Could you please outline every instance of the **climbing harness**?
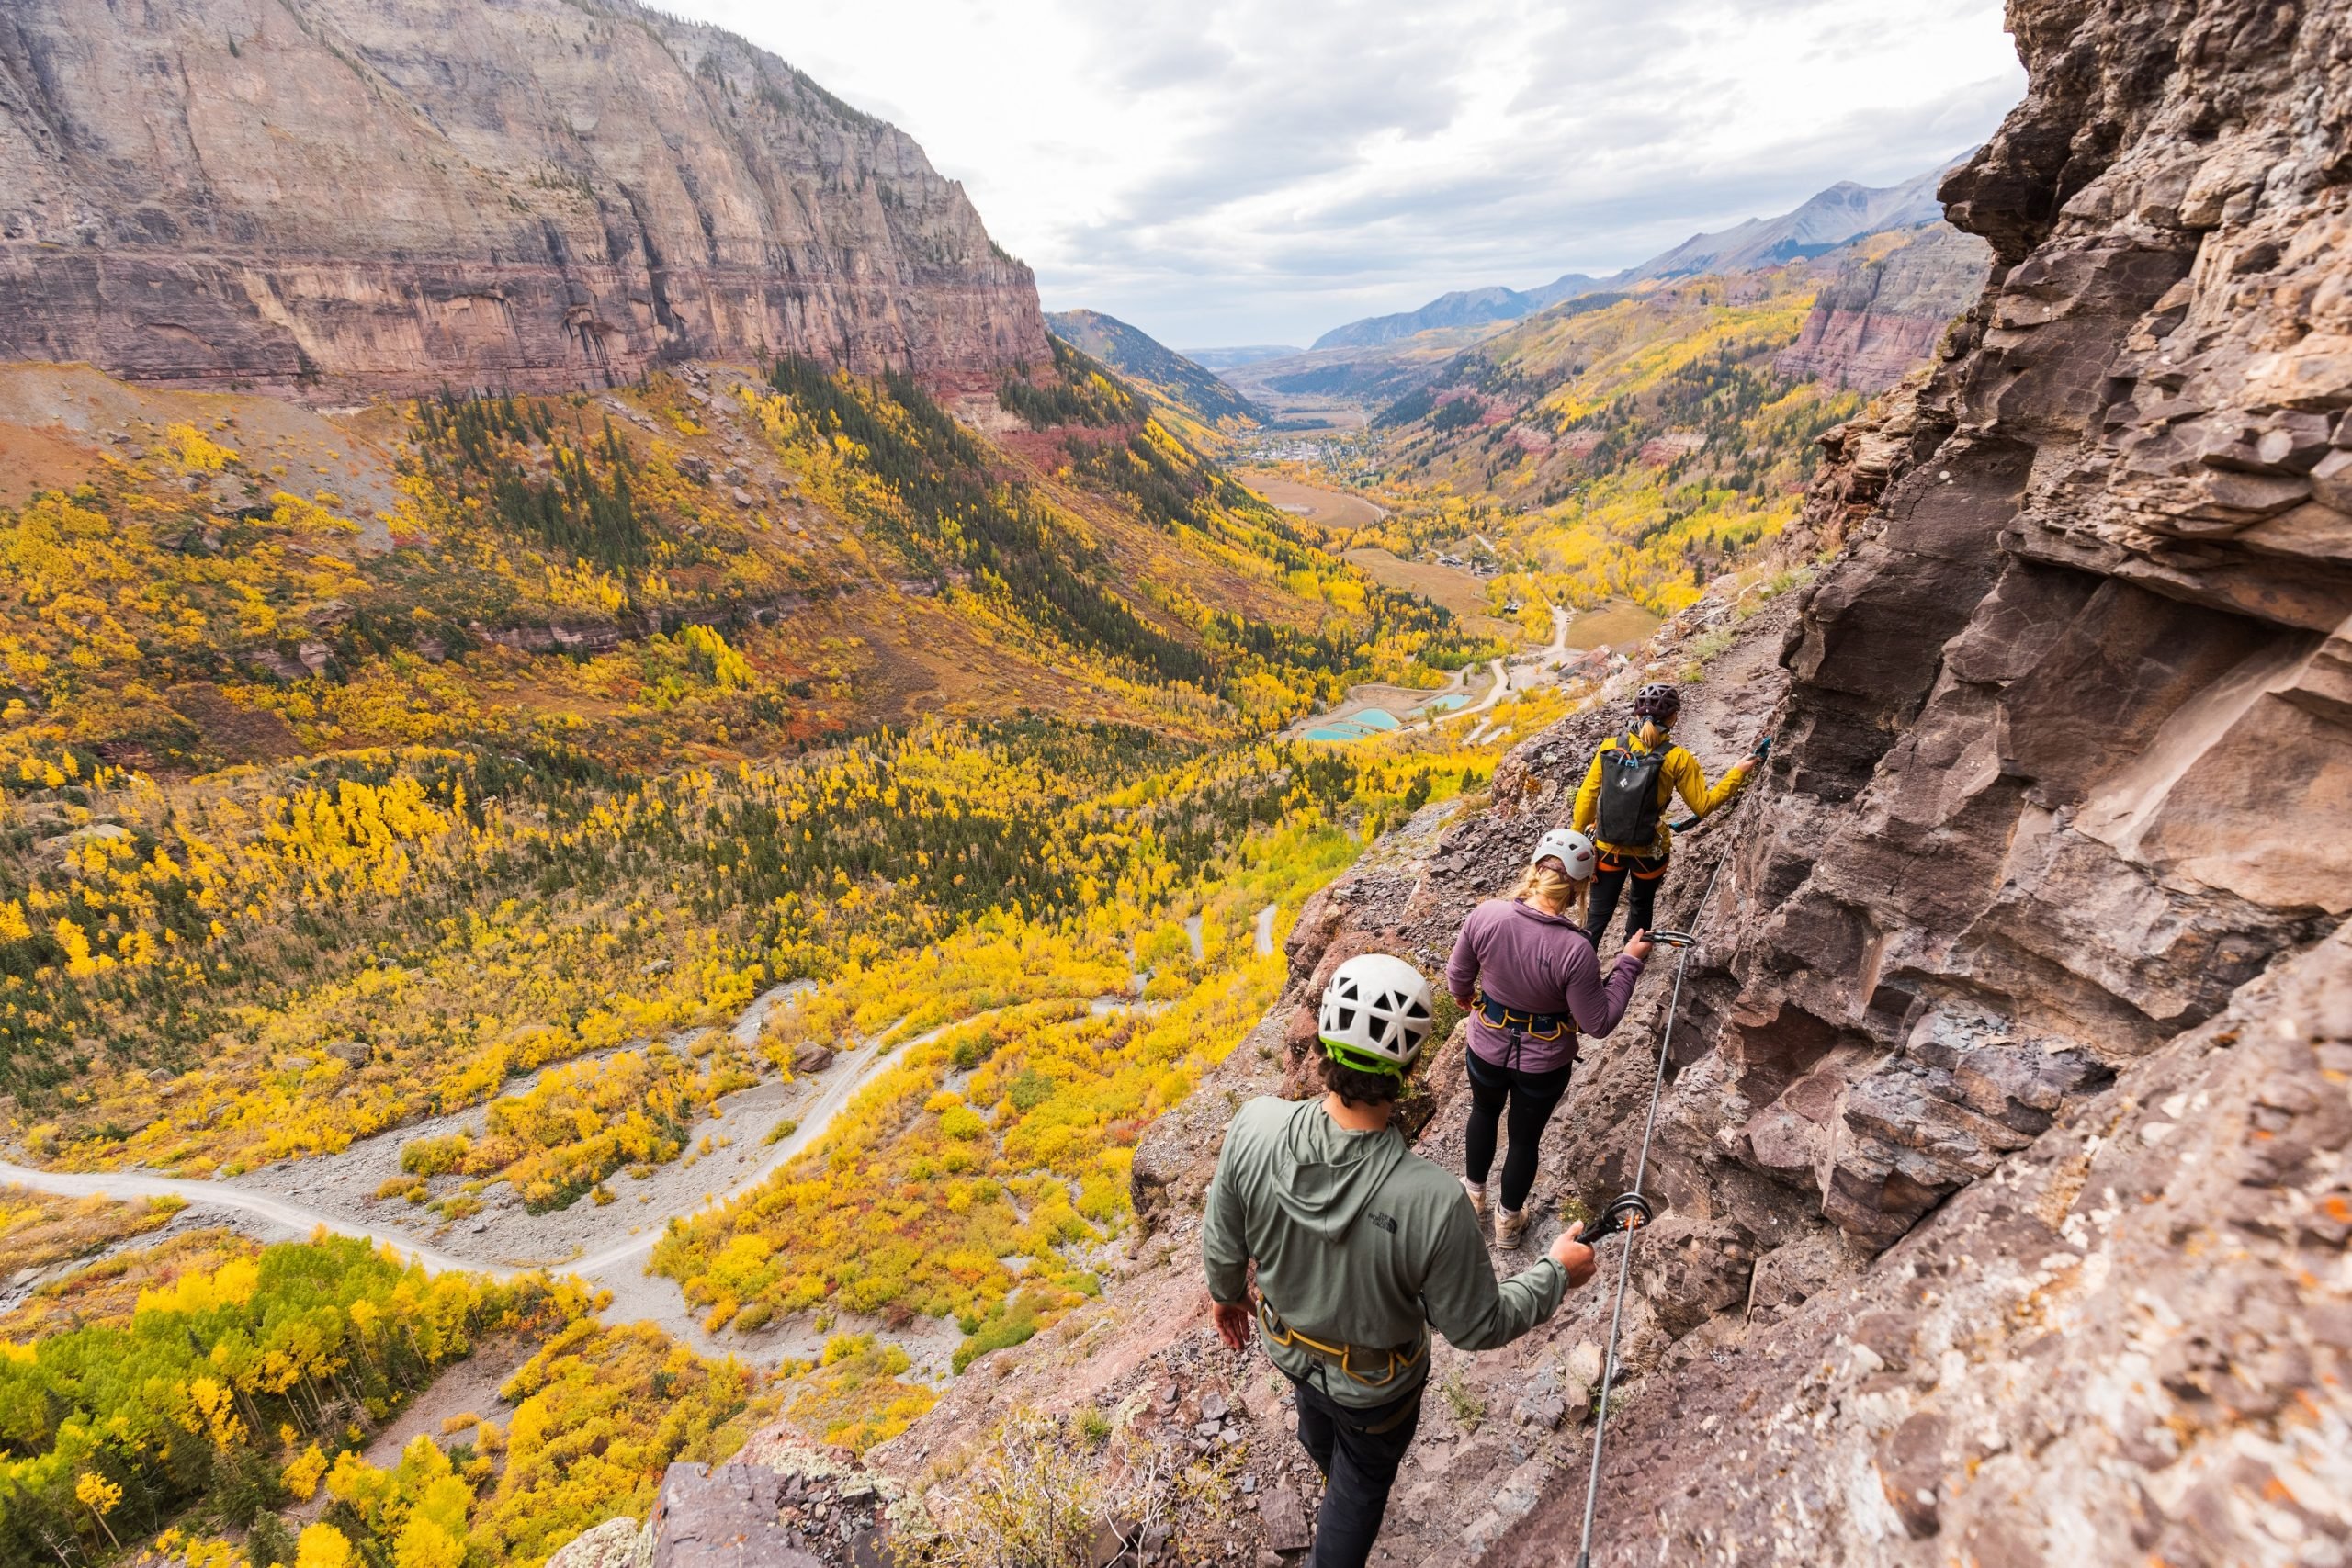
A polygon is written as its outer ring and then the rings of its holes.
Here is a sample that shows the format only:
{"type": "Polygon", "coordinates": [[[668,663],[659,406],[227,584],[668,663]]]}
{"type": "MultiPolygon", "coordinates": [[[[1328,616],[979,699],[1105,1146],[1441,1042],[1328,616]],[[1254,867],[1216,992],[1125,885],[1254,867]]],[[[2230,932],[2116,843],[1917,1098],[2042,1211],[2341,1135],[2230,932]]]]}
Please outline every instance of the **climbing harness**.
{"type": "Polygon", "coordinates": [[[1634,880],[1645,882],[1658,880],[1666,874],[1670,863],[1668,857],[1648,857],[1603,852],[1599,857],[1599,867],[1604,873],[1615,873],[1630,868],[1634,880]]]}
{"type": "Polygon", "coordinates": [[[1259,1301],[1259,1319],[1271,1343],[1286,1348],[1296,1344],[1334,1360],[1349,1379],[1367,1388],[1384,1388],[1419,1364],[1428,1351],[1427,1337],[1407,1348],[1367,1349],[1363,1348],[1323,1343],[1288,1326],[1261,1294],[1259,1301]],[[1370,1358],[1386,1357],[1388,1365],[1385,1374],[1374,1378],[1355,1371],[1351,1359],[1359,1353],[1370,1358]]]}
{"type": "MultiPolygon", "coordinates": [[[[1695,938],[1683,931],[1653,932],[1651,941],[1679,949],[1673,988],[1660,1034],[1651,1095],[1632,1189],[1611,1203],[1594,1228],[1579,1235],[1588,1243],[1622,1233],[1628,1238],[1621,1255],[1597,1409],[1577,1568],[1590,1568],[1589,1546],[1595,1517],[1610,1395],[1617,1371],[1617,1348],[1634,1247],[1634,1234],[1649,1223],[1654,1212],[1642,1191],[1685,968],[1695,938]]],[[[1719,856],[1696,908],[1704,911],[1728,853],[1719,856]]]]}
{"type": "Polygon", "coordinates": [[[1526,1038],[1549,1043],[1573,1028],[1573,1020],[1564,1015],[1536,1014],[1515,1010],[1481,994],[1475,998],[1480,1016],[1490,1025],[1499,1030],[1522,1035],[1526,1038]]]}

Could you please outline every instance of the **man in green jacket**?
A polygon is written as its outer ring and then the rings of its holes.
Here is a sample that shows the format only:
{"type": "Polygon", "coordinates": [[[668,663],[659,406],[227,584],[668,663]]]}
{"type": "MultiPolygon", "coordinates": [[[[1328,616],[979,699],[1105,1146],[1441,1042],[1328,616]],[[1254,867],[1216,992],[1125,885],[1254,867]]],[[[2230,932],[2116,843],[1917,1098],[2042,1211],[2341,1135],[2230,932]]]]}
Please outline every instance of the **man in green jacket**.
{"type": "Polygon", "coordinates": [[[1432,1027],[1430,985],[1410,964],[1386,954],[1365,954],[1340,965],[1323,997],[1318,1021],[1326,1096],[1303,1103],[1262,1097],[1243,1107],[1229,1125],[1207,1200],[1202,1247],[1218,1335],[1230,1349],[1248,1346],[1253,1315],[1265,1332],[1269,1356],[1295,1387],[1299,1438],[1328,1481],[1308,1568],[1363,1568],[1376,1538],[1398,1467],[1417,1428],[1433,1327],[1456,1348],[1476,1351],[1505,1346],[1554,1314],[1568,1287],[1590,1278],[1595,1258],[1573,1224],[1535,1266],[1498,1282],[1464,1189],[1450,1173],[1411,1153],[1389,1116],[1432,1027]],[[1252,1307],[1248,1268],[1254,1261],[1259,1299],[1252,1307]]]}

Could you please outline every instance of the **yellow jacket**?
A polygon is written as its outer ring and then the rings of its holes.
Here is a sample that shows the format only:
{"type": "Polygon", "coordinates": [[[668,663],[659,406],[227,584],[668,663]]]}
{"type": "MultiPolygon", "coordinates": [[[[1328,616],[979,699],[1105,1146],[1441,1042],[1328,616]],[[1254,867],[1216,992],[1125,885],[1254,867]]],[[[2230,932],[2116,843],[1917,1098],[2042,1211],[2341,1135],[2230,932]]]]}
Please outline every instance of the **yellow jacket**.
{"type": "MultiPolygon", "coordinates": [[[[1657,783],[1660,815],[1656,842],[1646,846],[1622,845],[1596,840],[1600,850],[1654,860],[1669,853],[1672,838],[1664,809],[1676,793],[1697,818],[1703,818],[1736,798],[1747,782],[1751,760],[1744,758],[1730,767],[1711,788],[1697,758],[1668,738],[1657,783]]],[[[1629,741],[1636,755],[1648,752],[1636,732],[1627,736],[1613,736],[1600,746],[1576,798],[1571,824],[1577,831],[1589,833],[1595,821],[1602,782],[1603,754],[1629,741]]]]}

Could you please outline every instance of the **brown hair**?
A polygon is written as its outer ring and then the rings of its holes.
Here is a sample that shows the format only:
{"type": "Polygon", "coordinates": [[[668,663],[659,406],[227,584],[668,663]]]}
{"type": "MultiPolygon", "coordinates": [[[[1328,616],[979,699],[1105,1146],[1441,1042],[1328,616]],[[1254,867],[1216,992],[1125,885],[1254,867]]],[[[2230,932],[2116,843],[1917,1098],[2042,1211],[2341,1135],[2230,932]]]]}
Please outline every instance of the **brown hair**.
{"type": "Polygon", "coordinates": [[[1326,1089],[1337,1095],[1351,1107],[1394,1103],[1402,1096],[1404,1086],[1403,1079],[1397,1077],[1352,1067],[1333,1058],[1326,1054],[1319,1060],[1321,1080],[1326,1089]]]}
{"type": "Polygon", "coordinates": [[[1568,879],[1556,866],[1556,863],[1548,858],[1530,866],[1510,896],[1513,901],[1540,903],[1552,913],[1558,914],[1584,906],[1590,884],[1568,879]]]}
{"type": "Polygon", "coordinates": [[[1645,747],[1655,750],[1671,728],[1672,716],[1667,716],[1665,724],[1660,724],[1657,717],[1645,717],[1638,734],[1645,747]]]}

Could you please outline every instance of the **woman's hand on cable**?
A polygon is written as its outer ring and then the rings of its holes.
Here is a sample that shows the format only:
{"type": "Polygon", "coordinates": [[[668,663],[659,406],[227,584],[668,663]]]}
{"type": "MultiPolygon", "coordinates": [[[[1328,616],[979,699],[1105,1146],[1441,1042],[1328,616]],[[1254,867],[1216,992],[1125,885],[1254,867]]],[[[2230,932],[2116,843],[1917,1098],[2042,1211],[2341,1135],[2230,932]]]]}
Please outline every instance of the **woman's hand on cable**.
{"type": "Polygon", "coordinates": [[[1212,1314],[1218,1337],[1227,1348],[1238,1351],[1248,1348],[1251,1330],[1252,1308],[1248,1303],[1212,1303],[1212,1314]]]}
{"type": "Polygon", "coordinates": [[[1645,962],[1652,953],[1654,944],[1649,939],[1647,930],[1635,932],[1627,942],[1623,951],[1624,955],[1632,957],[1638,962],[1645,962]]]}
{"type": "Polygon", "coordinates": [[[1578,1239],[1583,1228],[1583,1221],[1573,1223],[1554,1240],[1548,1251],[1549,1257],[1566,1271],[1570,1287],[1580,1286],[1591,1278],[1597,1267],[1594,1249],[1578,1239]]]}

